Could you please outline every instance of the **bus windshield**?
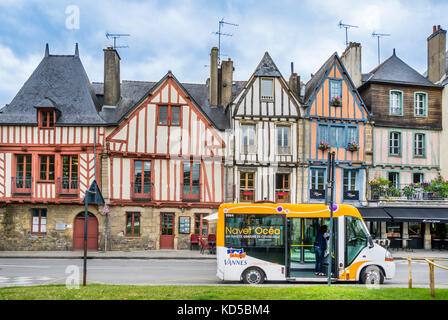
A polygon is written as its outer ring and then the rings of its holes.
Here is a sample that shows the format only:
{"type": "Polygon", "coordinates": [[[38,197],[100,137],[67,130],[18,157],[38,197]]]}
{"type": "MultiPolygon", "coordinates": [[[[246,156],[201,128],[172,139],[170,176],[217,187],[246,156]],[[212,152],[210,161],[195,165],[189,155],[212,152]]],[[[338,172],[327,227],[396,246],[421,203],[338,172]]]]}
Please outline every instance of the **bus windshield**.
{"type": "Polygon", "coordinates": [[[284,216],[268,214],[226,214],[225,219],[225,247],[280,247],[284,246],[284,216]]]}
{"type": "Polygon", "coordinates": [[[345,244],[346,248],[345,253],[345,264],[350,265],[361,251],[361,250],[367,246],[368,240],[368,234],[362,221],[358,218],[350,216],[345,216],[345,229],[346,239],[345,244]]]}

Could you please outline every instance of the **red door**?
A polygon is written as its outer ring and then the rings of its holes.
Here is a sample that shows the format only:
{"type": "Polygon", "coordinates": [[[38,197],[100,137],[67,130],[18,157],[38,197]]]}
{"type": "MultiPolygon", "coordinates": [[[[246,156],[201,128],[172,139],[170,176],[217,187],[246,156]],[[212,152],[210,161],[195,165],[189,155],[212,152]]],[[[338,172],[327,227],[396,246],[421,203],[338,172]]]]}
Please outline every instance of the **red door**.
{"type": "MultiPolygon", "coordinates": [[[[87,244],[87,250],[98,250],[98,221],[93,214],[89,213],[88,216],[87,244]]],[[[85,220],[84,217],[84,213],[80,213],[75,219],[74,224],[74,233],[73,250],[84,250],[84,224],[85,220]]]]}
{"type": "Polygon", "coordinates": [[[174,249],[174,214],[172,213],[161,213],[161,226],[160,245],[160,249],[174,249]]]}

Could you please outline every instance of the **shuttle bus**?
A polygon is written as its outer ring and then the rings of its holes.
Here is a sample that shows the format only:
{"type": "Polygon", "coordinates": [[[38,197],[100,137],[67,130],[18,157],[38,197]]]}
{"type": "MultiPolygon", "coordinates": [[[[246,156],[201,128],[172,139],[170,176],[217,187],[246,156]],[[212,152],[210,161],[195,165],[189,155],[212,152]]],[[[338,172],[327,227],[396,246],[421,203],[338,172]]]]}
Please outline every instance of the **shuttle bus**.
{"type": "MultiPolygon", "coordinates": [[[[226,281],[242,281],[249,284],[260,284],[266,281],[327,281],[327,276],[316,275],[314,246],[319,228],[323,224],[330,226],[330,211],[328,206],[323,204],[279,204],[264,201],[264,203],[222,204],[219,208],[218,214],[216,247],[217,261],[217,278],[226,281]]],[[[395,272],[395,265],[391,253],[373,242],[366,226],[358,210],[351,205],[334,205],[333,226],[332,281],[358,281],[362,283],[383,283],[385,279],[393,279],[395,272]]],[[[324,263],[324,273],[328,270],[328,252],[324,263]]]]}

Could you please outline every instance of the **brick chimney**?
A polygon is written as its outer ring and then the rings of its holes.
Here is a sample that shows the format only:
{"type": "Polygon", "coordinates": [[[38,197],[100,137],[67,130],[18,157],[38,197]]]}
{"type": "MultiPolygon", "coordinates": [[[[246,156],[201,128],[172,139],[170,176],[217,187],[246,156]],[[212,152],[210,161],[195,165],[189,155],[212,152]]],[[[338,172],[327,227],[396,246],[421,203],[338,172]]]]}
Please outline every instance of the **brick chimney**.
{"type": "Polygon", "coordinates": [[[210,105],[212,106],[216,106],[219,104],[218,89],[218,83],[219,79],[218,74],[218,48],[214,46],[211,50],[210,57],[210,105]]]}
{"type": "Polygon", "coordinates": [[[441,80],[442,76],[446,74],[446,30],[441,29],[439,24],[436,28],[435,24],[433,27],[433,33],[427,38],[427,42],[428,60],[427,59],[428,67],[428,72],[427,76],[429,81],[435,83],[441,80]]]}
{"type": "Polygon", "coordinates": [[[116,106],[120,98],[120,57],[117,51],[112,47],[108,47],[105,49],[103,49],[104,53],[104,105],[111,106],[116,106]]]}
{"type": "Polygon", "coordinates": [[[295,72],[294,71],[294,66],[292,61],[291,64],[291,74],[288,82],[289,86],[290,89],[295,93],[297,97],[300,97],[300,76],[295,72]]]}
{"type": "Polygon", "coordinates": [[[357,88],[362,84],[361,71],[361,47],[360,43],[350,42],[343,54],[341,55],[341,59],[350,77],[356,88],[357,88]]]}
{"type": "Polygon", "coordinates": [[[233,62],[230,58],[226,61],[222,61],[221,64],[221,69],[220,76],[221,74],[220,89],[220,100],[218,104],[227,107],[227,105],[231,102],[232,96],[233,70],[234,72],[233,62]]]}

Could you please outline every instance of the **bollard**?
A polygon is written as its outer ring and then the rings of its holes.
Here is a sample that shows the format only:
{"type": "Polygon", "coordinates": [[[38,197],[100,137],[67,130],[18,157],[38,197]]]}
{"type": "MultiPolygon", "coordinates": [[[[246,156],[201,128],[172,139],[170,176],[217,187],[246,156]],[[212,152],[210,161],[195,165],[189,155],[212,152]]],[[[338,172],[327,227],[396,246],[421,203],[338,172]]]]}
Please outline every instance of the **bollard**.
{"type": "Polygon", "coordinates": [[[412,269],[411,265],[412,261],[410,255],[408,255],[408,269],[409,273],[408,288],[411,289],[412,289],[412,269]]]}
{"type": "Polygon", "coordinates": [[[430,285],[430,293],[431,297],[435,297],[434,279],[434,264],[433,266],[434,261],[433,259],[429,259],[430,262],[427,263],[429,263],[429,267],[430,285]]]}

